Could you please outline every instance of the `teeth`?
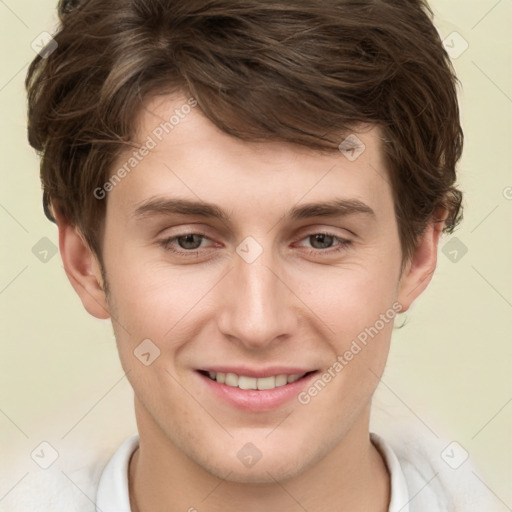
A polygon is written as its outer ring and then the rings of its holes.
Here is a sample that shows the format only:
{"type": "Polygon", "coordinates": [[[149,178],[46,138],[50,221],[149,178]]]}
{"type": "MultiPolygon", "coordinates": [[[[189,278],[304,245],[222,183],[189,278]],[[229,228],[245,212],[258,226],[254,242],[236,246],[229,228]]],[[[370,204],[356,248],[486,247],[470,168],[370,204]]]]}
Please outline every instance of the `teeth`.
{"type": "Polygon", "coordinates": [[[284,374],[261,378],[257,378],[245,376],[239,376],[233,373],[209,372],[209,375],[211,379],[231,387],[238,387],[245,390],[249,389],[258,390],[269,390],[295,382],[304,376],[306,374],[298,374],[288,375],[284,374]]]}
{"type": "Polygon", "coordinates": [[[276,381],[276,387],[278,386],[282,386],[287,384],[287,376],[285,375],[279,375],[275,377],[276,381]]]}
{"type": "Polygon", "coordinates": [[[272,376],[269,377],[256,379],[257,381],[257,389],[260,390],[267,390],[274,389],[276,386],[276,377],[272,376]]]}
{"type": "Polygon", "coordinates": [[[238,378],[235,374],[229,373],[227,373],[225,377],[225,384],[229,386],[236,387],[238,386],[238,378]]]}
{"type": "Polygon", "coordinates": [[[241,389],[256,389],[258,388],[257,383],[257,379],[243,376],[239,376],[241,377],[238,377],[238,387],[241,389]]]}

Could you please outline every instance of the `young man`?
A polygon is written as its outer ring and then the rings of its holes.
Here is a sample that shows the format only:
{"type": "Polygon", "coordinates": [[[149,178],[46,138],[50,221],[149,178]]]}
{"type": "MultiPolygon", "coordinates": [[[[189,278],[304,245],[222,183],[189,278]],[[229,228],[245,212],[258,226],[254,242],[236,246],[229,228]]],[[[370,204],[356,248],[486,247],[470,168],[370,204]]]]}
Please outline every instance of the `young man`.
{"type": "Polygon", "coordinates": [[[491,510],[466,481],[456,482],[436,473],[425,452],[401,450],[369,430],[371,400],[385,366],[395,317],[406,310],[428,285],[434,271],[440,233],[454,229],[461,216],[461,194],[455,187],[455,168],[463,147],[454,74],[424,1],[362,0],[173,0],[88,0],[60,2],[61,27],[46,51],[33,62],[28,75],[30,143],[40,152],[45,211],[58,224],[61,256],[70,281],[90,315],[112,321],[122,366],[133,388],[138,432],[120,447],[92,486],[96,510],[106,512],[251,511],[367,512],[491,510]]]}

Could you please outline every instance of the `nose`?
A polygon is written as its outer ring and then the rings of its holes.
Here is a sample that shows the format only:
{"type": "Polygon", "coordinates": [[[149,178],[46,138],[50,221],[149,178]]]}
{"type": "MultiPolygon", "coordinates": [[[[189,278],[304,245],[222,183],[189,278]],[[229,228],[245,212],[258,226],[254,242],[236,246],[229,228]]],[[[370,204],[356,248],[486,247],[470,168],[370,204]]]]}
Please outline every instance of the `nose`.
{"type": "Polygon", "coordinates": [[[252,350],[262,349],[293,334],[297,326],[298,320],[298,306],[300,302],[294,294],[291,279],[283,270],[283,265],[278,265],[270,251],[264,251],[255,262],[249,263],[239,256],[235,255],[233,267],[223,281],[221,290],[220,309],[217,319],[219,330],[226,336],[252,350]]]}

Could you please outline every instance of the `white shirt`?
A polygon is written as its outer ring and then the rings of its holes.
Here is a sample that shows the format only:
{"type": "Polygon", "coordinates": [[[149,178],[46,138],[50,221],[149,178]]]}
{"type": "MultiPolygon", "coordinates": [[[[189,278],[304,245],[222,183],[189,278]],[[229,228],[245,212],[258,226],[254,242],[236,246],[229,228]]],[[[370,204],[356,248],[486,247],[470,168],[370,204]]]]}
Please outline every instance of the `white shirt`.
{"type": "MultiPolygon", "coordinates": [[[[116,448],[109,442],[100,449],[101,443],[97,441],[75,443],[68,449],[62,451],[57,461],[47,469],[40,469],[30,459],[28,468],[18,468],[12,463],[9,473],[0,475],[0,512],[130,512],[128,480],[128,466],[131,455],[138,446],[139,438],[137,434],[131,436],[116,448]]],[[[445,440],[432,436],[424,429],[406,425],[394,418],[387,429],[384,424],[379,426],[380,435],[371,434],[371,440],[383,456],[391,477],[391,498],[388,512],[503,512],[508,509],[495,498],[485,482],[485,477],[479,476],[469,460],[465,460],[457,446],[445,440]]]]}

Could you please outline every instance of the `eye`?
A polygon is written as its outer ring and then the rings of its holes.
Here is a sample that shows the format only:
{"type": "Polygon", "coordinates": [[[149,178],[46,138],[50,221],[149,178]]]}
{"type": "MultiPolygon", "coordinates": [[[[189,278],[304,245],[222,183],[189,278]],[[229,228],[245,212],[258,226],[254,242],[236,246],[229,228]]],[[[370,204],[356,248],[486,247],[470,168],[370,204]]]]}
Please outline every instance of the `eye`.
{"type": "Polygon", "coordinates": [[[165,239],[159,242],[164,249],[174,253],[185,255],[196,254],[202,243],[207,237],[202,233],[188,233],[165,239]]]}
{"type": "Polygon", "coordinates": [[[334,234],[325,232],[317,233],[306,236],[303,240],[309,240],[314,249],[314,250],[308,251],[309,254],[319,255],[317,254],[339,252],[349,247],[352,243],[350,240],[344,239],[334,234]]]}

